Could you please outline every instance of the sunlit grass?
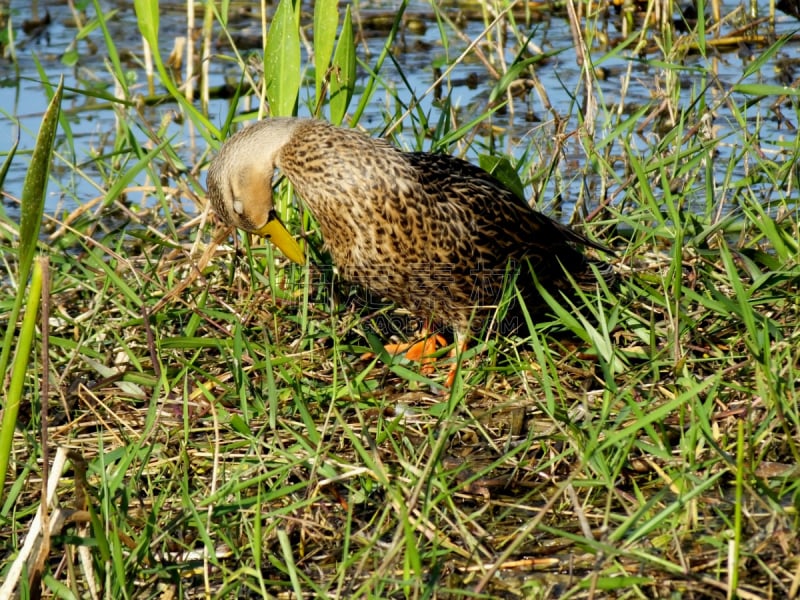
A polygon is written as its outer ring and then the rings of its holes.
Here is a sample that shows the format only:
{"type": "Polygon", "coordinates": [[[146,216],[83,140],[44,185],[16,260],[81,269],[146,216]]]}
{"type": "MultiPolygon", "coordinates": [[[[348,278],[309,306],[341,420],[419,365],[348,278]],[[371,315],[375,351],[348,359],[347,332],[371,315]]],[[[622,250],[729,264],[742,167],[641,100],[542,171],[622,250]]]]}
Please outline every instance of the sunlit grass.
{"type": "MultiPolygon", "coordinates": [[[[759,141],[756,97],[777,101],[774,86],[757,83],[763,61],[744,70],[734,95],[712,76],[712,61],[686,68],[687,52],[706,47],[718,30],[694,31],[690,47],[669,22],[627,32],[619,46],[602,45],[604,23],[589,14],[576,30],[594,61],[566,106],[555,106],[535,82],[548,61],[531,58],[520,28],[531,16],[514,9],[499,15],[482,2],[466,10],[485,24],[481,41],[468,51],[464,23],[432,5],[424,8],[442,37],[441,89],[414,89],[394,52],[415,15],[407,6],[384,17],[385,38],[368,54],[357,43],[371,15],[346,20],[345,8],[320,1],[314,15],[279,2],[281,39],[315,48],[323,65],[310,63],[304,50],[292,85],[268,84],[242,51],[222,45],[209,60],[224,61],[244,73],[226,114],[212,116],[183,97],[158,48],[158,3],[136,2],[143,38],[150,43],[158,98],[170,100],[202,132],[197,165],[185,164],[184,141],[133,108],[136,90],[121,86],[118,130],[88,170],[61,147],[55,163],[91,179],[100,197],[90,211],[49,215],[37,252],[51,260],[50,372],[31,362],[0,510],[4,575],[14,560],[41,498],[42,449],[34,403],[41,378],[50,378],[50,445],[70,449],[71,470],[50,474],[69,519],[40,560],[46,594],[85,596],[91,581],[104,597],[195,596],[432,597],[599,597],[604,596],[789,597],[797,591],[798,405],[798,302],[797,135],[768,146],[759,141]],[[305,112],[356,124],[369,105],[383,120],[368,123],[374,135],[386,130],[414,149],[443,149],[499,166],[498,177],[541,199],[538,204],[615,247],[619,286],[584,294],[574,307],[554,301],[552,319],[528,321],[525,336],[480,338],[464,352],[453,388],[445,389],[446,361],[431,373],[381,350],[386,337],[410,332],[404,315],[353,290],[333,274],[315,224],[281,183],[280,209],[291,230],[303,234],[310,264],[298,268],[260,240],[215,234],[202,209],[202,169],[224,136],[263,110],[265,97],[276,113],[305,112]],[[596,78],[605,63],[628,52],[650,63],[653,102],[630,110],[606,104],[596,78]],[[516,138],[495,125],[497,114],[524,110],[516,91],[525,84],[547,110],[510,161],[504,153],[516,138]],[[486,66],[485,104],[454,107],[451,77],[468,61],[486,66]],[[737,127],[719,139],[709,127],[724,104],[737,127]],[[425,109],[424,94],[441,94],[435,109],[425,109]],[[586,120],[587,96],[597,101],[593,122],[586,120]],[[390,63],[402,73],[398,82],[385,75],[390,63]]],[[[6,264],[18,274],[16,224],[6,215],[0,240],[6,264]]],[[[0,314],[13,318],[14,278],[3,281],[0,314]]],[[[794,92],[786,90],[784,118],[800,119],[794,92]]],[[[262,66],[289,52],[273,40],[262,66]]],[[[788,48],[781,39],[763,51],[766,57],[788,48]]],[[[121,62],[111,59],[110,75],[125,78],[121,62]]],[[[627,86],[641,73],[617,74],[627,86]]]]}

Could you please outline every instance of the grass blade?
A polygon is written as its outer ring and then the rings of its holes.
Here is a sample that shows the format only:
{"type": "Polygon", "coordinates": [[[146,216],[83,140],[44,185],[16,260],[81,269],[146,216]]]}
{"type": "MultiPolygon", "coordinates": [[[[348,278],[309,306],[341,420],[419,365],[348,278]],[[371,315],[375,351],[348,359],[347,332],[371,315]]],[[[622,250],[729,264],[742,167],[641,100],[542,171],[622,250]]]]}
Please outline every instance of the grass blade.
{"type": "Polygon", "coordinates": [[[42,267],[38,261],[34,267],[28,303],[26,309],[21,330],[11,377],[5,400],[2,421],[0,425],[0,491],[4,489],[5,482],[10,456],[11,447],[19,409],[21,403],[25,379],[28,368],[28,360],[30,352],[36,333],[36,320],[42,286],[42,267]]]}
{"type": "Polygon", "coordinates": [[[0,355],[0,378],[4,378],[8,364],[16,322],[23,302],[24,292],[36,249],[44,209],[46,189],[49,175],[55,137],[58,127],[63,89],[63,76],[43,116],[42,123],[33,152],[29,169],[23,186],[19,234],[19,266],[17,282],[17,294],[9,317],[0,355]]]}

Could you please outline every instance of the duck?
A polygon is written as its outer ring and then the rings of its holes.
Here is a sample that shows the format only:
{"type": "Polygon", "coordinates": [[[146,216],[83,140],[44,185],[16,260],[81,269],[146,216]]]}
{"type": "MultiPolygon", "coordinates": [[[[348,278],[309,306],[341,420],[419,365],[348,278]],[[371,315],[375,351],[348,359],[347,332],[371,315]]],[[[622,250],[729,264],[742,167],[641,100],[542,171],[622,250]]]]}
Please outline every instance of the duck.
{"type": "Polygon", "coordinates": [[[537,211],[491,174],[467,161],[445,153],[409,152],[361,131],[310,118],[278,117],[262,119],[237,131],[222,146],[207,170],[207,195],[211,208],[225,224],[268,238],[292,261],[303,265],[305,253],[277,216],[272,192],[277,170],[283,174],[318,223],[325,246],[343,278],[400,305],[429,324],[453,331],[462,344],[493,326],[506,335],[519,330],[528,316],[536,322],[549,313],[542,289],[555,298],[571,297],[577,289],[594,289],[600,281],[613,282],[615,272],[609,263],[586,255],[586,248],[612,255],[612,249],[537,211]],[[503,295],[511,284],[518,293],[503,295]]]}

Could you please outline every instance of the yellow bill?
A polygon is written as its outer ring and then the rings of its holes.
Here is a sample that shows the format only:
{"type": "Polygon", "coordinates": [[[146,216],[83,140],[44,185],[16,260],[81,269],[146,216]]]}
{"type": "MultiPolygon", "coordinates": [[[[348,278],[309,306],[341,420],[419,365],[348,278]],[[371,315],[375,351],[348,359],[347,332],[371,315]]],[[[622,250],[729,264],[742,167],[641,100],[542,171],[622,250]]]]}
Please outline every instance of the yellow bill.
{"type": "Polygon", "coordinates": [[[266,224],[254,233],[269,239],[276,246],[281,250],[284,255],[292,261],[298,264],[304,264],[304,253],[298,244],[273,212],[272,211],[266,224]]]}

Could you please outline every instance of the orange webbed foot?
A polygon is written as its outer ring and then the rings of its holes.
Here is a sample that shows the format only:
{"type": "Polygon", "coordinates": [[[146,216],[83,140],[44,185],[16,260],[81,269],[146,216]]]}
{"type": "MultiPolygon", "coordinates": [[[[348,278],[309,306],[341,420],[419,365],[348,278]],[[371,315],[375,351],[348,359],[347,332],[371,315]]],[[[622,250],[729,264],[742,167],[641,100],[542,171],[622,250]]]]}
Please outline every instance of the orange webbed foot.
{"type": "MultiPolygon", "coordinates": [[[[408,343],[388,344],[384,346],[385,350],[390,354],[395,355],[405,352],[405,357],[409,360],[422,363],[424,365],[430,367],[436,360],[434,356],[438,349],[447,345],[445,338],[438,334],[429,334],[422,339],[414,343],[408,343]]],[[[433,370],[429,368],[422,371],[429,372],[433,370]]]]}
{"type": "MultiPolygon", "coordinates": [[[[421,372],[427,375],[434,373],[437,359],[434,355],[440,349],[448,345],[444,336],[423,330],[422,339],[411,343],[393,343],[384,345],[384,350],[389,354],[395,356],[404,353],[405,358],[411,361],[422,363],[421,372]]],[[[459,340],[459,336],[456,336],[456,341],[453,347],[448,353],[448,359],[452,361],[444,384],[447,388],[452,387],[459,364],[459,357],[466,349],[467,343],[459,340]]],[[[374,355],[367,352],[362,358],[367,358],[374,355]]]]}

